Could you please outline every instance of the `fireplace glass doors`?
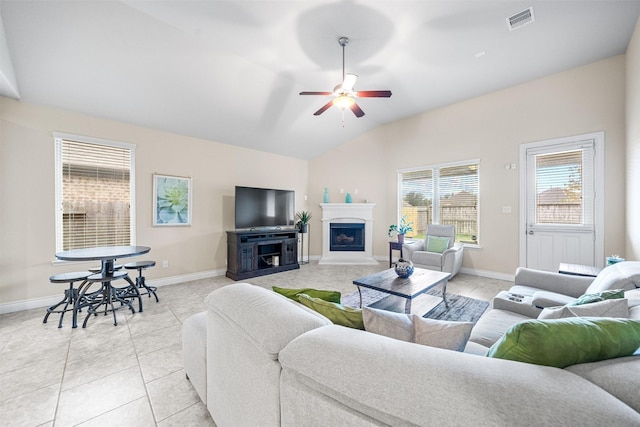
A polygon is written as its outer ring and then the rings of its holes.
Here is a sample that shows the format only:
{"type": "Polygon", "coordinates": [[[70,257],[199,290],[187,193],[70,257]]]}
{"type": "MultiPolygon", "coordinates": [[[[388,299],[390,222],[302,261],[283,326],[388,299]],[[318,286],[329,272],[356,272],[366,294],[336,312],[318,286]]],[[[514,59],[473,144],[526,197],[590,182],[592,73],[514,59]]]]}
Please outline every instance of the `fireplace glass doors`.
{"type": "Polygon", "coordinates": [[[364,223],[330,223],[330,251],[338,251],[365,252],[365,243],[364,239],[365,225],[364,223]]]}

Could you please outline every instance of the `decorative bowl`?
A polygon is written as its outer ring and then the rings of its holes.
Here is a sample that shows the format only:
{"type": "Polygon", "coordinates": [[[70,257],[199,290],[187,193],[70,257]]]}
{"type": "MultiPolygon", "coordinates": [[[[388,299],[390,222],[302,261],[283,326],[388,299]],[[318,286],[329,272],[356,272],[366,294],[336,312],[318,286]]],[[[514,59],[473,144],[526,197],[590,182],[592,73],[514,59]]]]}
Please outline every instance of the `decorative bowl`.
{"type": "Polygon", "coordinates": [[[406,260],[402,258],[400,258],[395,265],[395,271],[397,275],[401,278],[407,278],[412,275],[414,271],[414,267],[411,261],[406,260]]]}

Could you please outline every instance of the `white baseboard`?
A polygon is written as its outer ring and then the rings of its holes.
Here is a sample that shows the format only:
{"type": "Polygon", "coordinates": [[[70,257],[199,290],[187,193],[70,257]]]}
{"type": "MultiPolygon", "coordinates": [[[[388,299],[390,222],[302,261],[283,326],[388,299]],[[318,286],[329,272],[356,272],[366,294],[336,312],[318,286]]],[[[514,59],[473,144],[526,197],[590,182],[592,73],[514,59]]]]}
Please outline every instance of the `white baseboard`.
{"type": "MultiPolygon", "coordinates": [[[[0,304],[0,314],[4,314],[8,313],[51,306],[60,301],[61,297],[61,292],[55,295],[0,304]]],[[[210,278],[224,275],[227,269],[212,270],[162,278],[148,281],[149,285],[158,287],[191,281],[210,278]]],[[[471,269],[463,267],[461,273],[500,280],[510,281],[514,282],[514,275],[477,269],[471,269]]],[[[384,257],[375,257],[381,262],[388,262],[388,258],[384,257]]],[[[312,256],[310,260],[319,260],[319,256],[316,257],[312,256]]]]}
{"type": "Polygon", "coordinates": [[[468,268],[462,267],[460,271],[462,273],[476,276],[489,278],[493,279],[509,281],[514,282],[515,274],[509,274],[497,272],[468,268]]]}

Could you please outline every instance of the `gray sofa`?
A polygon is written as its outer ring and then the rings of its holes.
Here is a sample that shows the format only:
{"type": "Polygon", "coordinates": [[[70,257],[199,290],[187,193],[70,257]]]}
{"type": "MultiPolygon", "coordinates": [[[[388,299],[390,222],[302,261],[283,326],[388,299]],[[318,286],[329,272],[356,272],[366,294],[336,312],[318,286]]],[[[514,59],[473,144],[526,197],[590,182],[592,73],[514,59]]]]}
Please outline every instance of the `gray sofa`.
{"type": "MultiPolygon", "coordinates": [[[[326,318],[289,299],[265,289],[245,283],[237,283],[214,291],[206,299],[208,310],[190,317],[183,325],[183,349],[186,372],[219,427],[232,426],[438,425],[511,426],[553,425],[572,426],[640,426],[640,356],[572,366],[562,369],[498,359],[404,342],[367,332],[334,325],[326,318]]],[[[482,344],[471,341],[468,346],[472,354],[482,344]]],[[[484,315],[501,310],[494,308],[484,315]]]]}

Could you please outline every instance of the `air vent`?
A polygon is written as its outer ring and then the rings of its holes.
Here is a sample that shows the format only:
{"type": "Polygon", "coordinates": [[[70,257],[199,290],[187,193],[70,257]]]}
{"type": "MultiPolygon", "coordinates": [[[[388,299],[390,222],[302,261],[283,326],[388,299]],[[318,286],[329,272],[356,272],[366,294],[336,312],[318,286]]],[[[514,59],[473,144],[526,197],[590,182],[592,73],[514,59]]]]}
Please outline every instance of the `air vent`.
{"type": "Polygon", "coordinates": [[[533,7],[531,7],[514,15],[506,19],[510,32],[525,25],[531,23],[535,21],[533,7]]]}

